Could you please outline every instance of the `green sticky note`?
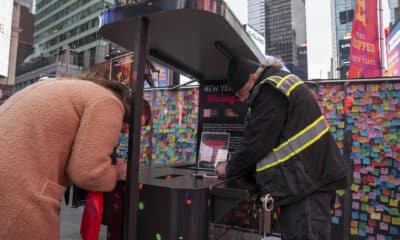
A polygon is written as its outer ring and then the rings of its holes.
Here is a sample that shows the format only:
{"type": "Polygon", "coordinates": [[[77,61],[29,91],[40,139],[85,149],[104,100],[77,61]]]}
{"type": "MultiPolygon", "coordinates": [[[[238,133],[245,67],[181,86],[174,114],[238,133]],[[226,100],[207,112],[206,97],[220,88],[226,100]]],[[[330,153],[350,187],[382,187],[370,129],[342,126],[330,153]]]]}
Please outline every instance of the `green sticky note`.
{"type": "Polygon", "coordinates": [[[368,204],[364,204],[364,202],[361,206],[361,210],[367,212],[368,212],[368,204]]]}
{"type": "Polygon", "coordinates": [[[140,210],[143,210],[144,208],[144,203],[143,202],[139,202],[138,206],[140,210]]]}
{"type": "Polygon", "coordinates": [[[388,201],[388,197],[386,196],[380,196],[381,203],[382,202],[387,203],[388,201]]]}
{"type": "Polygon", "coordinates": [[[393,166],[393,163],[391,158],[387,158],[386,161],[387,166],[389,167],[393,166]]]}
{"type": "Polygon", "coordinates": [[[342,196],[345,194],[345,190],[341,189],[336,191],[337,195],[342,196]]]}
{"type": "Polygon", "coordinates": [[[360,230],[361,229],[365,229],[366,228],[366,224],[368,223],[365,222],[360,222],[359,225],[360,230]]]}
{"type": "Polygon", "coordinates": [[[396,208],[390,208],[390,214],[394,216],[398,216],[399,214],[399,210],[396,208]]]}
{"type": "Polygon", "coordinates": [[[379,169],[377,169],[375,168],[372,173],[373,173],[374,176],[379,176],[380,174],[380,173],[379,169]]]}
{"type": "Polygon", "coordinates": [[[161,240],[161,236],[158,232],[156,235],[156,240],[161,240]]]}
{"type": "Polygon", "coordinates": [[[368,185],[363,185],[363,191],[366,192],[370,192],[370,186],[368,185]]]}

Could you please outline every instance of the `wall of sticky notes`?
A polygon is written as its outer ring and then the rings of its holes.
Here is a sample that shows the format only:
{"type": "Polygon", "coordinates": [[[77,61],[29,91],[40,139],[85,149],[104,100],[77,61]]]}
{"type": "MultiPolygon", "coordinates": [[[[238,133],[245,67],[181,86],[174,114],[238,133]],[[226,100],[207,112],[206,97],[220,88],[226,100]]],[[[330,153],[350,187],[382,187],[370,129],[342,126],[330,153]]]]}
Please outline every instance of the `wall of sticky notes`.
{"type": "Polygon", "coordinates": [[[144,94],[144,98],[149,101],[152,109],[152,124],[143,128],[141,139],[141,153],[140,160],[142,165],[151,166],[156,166],[182,162],[195,162],[196,158],[197,130],[199,93],[198,88],[184,88],[177,90],[145,90],[144,94]]]}
{"type": "Polygon", "coordinates": [[[336,239],[394,240],[400,238],[400,213],[399,209],[400,193],[400,80],[389,82],[369,82],[325,83],[312,86],[332,132],[346,159],[351,162],[353,169],[353,179],[352,184],[347,191],[343,190],[337,191],[335,206],[332,219],[332,227],[342,233],[336,233],[336,239]]]}

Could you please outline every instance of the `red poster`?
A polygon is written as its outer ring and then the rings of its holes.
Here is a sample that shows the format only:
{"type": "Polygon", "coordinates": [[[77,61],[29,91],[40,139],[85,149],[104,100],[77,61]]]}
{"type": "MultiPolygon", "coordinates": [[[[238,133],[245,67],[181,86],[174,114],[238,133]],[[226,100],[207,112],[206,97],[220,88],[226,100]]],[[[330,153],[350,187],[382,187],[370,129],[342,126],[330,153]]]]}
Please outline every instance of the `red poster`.
{"type": "Polygon", "coordinates": [[[350,51],[350,68],[348,74],[348,78],[375,77],[381,77],[381,64],[379,50],[379,35],[378,28],[377,5],[377,0],[356,0],[352,30],[351,46],[350,51]]]}
{"type": "Polygon", "coordinates": [[[113,80],[117,80],[129,86],[132,78],[132,76],[131,72],[133,68],[133,63],[134,55],[131,53],[116,57],[112,59],[111,74],[113,80]]]}

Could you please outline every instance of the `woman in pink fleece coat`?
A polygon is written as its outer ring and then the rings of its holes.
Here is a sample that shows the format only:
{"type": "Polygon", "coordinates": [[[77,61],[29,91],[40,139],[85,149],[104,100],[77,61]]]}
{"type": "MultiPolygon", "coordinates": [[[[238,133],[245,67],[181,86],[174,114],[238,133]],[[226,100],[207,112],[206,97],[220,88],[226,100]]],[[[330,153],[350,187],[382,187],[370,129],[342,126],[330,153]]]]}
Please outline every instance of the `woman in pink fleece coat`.
{"type": "Polygon", "coordinates": [[[126,164],[112,165],[110,157],[124,120],[129,116],[129,90],[118,82],[103,80],[87,81],[79,79],[43,80],[15,94],[0,107],[0,239],[59,239],[59,220],[60,202],[67,186],[72,183],[84,189],[91,191],[111,191],[118,180],[124,180],[126,173],[126,164]]]}

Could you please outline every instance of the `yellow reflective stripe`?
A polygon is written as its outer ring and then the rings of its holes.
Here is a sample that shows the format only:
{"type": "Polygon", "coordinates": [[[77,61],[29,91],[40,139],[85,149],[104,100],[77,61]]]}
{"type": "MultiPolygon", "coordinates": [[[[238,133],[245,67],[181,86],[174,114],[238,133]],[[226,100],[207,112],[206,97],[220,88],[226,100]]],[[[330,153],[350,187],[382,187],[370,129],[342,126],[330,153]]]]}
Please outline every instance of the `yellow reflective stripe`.
{"type": "Polygon", "coordinates": [[[278,89],[282,83],[288,78],[294,75],[292,74],[288,74],[290,75],[287,75],[281,79],[281,80],[277,85],[278,89]]]}
{"type": "Polygon", "coordinates": [[[302,81],[298,81],[300,82],[297,82],[293,85],[291,86],[286,94],[288,96],[290,96],[291,91],[292,91],[299,85],[305,83],[302,81]]]}
{"type": "Polygon", "coordinates": [[[277,148],[273,149],[273,151],[277,151],[281,149],[282,148],[287,145],[292,141],[299,137],[301,135],[302,135],[307,131],[316,125],[322,120],[324,120],[324,116],[322,114],[319,118],[302,130],[292,137],[288,139],[289,140],[283,143],[279,146],[277,148]]]}
{"type": "Polygon", "coordinates": [[[270,77],[266,79],[261,82],[261,84],[265,82],[266,80],[270,80],[271,81],[277,85],[279,83],[271,77],[270,77]]]}
{"type": "Polygon", "coordinates": [[[314,138],[298,149],[295,150],[290,154],[284,158],[278,160],[270,164],[269,164],[257,169],[256,171],[259,172],[275,166],[284,162],[288,160],[293,156],[299,153],[311,145],[318,140],[325,134],[329,131],[329,127],[328,127],[325,129],[319,134],[314,138]]]}

